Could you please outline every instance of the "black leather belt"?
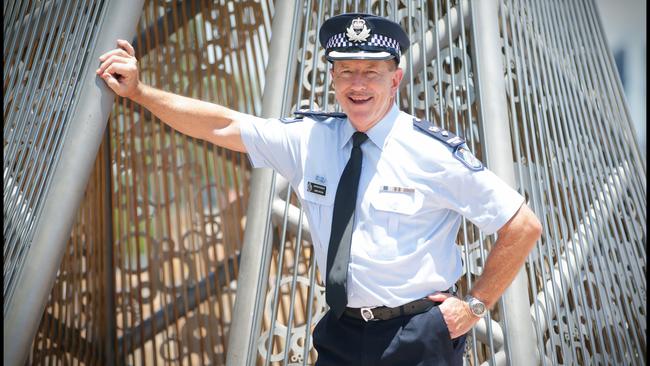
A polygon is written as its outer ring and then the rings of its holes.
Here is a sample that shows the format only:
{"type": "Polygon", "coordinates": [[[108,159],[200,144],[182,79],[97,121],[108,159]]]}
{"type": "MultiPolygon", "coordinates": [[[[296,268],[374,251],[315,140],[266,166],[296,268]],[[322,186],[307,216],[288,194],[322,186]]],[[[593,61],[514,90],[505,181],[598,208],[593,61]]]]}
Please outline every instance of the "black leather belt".
{"type": "Polygon", "coordinates": [[[371,308],[367,307],[359,308],[346,308],[344,314],[350,317],[362,320],[369,321],[388,320],[400,316],[417,314],[428,311],[431,308],[440,304],[440,302],[435,302],[427,298],[422,298],[408,303],[398,307],[386,307],[384,306],[371,308]]]}

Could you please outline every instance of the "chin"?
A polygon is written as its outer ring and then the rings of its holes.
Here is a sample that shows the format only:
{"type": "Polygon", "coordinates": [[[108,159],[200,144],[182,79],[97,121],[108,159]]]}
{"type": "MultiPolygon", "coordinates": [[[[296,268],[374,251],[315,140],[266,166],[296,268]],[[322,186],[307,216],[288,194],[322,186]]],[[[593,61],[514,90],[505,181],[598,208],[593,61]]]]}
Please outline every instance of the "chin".
{"type": "Polygon", "coordinates": [[[342,108],[343,110],[351,121],[355,121],[353,124],[355,127],[367,125],[375,120],[378,120],[380,116],[378,114],[377,106],[373,104],[374,105],[366,105],[362,106],[354,105],[346,105],[347,108],[342,108]]]}
{"type": "Polygon", "coordinates": [[[347,110],[349,111],[348,115],[351,115],[360,117],[365,118],[369,118],[369,117],[377,112],[374,106],[365,106],[361,107],[357,106],[350,106],[352,107],[347,110]]]}
{"type": "Polygon", "coordinates": [[[356,129],[365,132],[366,130],[365,126],[366,127],[370,125],[372,121],[369,119],[367,114],[348,114],[348,118],[349,118],[352,125],[356,129]]]}

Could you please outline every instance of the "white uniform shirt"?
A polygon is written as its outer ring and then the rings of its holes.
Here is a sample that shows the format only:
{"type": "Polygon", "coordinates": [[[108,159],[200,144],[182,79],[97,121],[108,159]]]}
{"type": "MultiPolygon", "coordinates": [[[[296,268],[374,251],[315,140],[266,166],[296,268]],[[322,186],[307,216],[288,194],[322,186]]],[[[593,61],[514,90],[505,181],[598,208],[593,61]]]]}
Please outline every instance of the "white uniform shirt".
{"type": "MultiPolygon", "coordinates": [[[[487,234],[493,234],[514,215],[523,202],[523,197],[488,170],[472,171],[453,156],[451,149],[440,141],[417,130],[413,125],[413,117],[394,106],[387,115],[367,132],[369,138],[362,146],[363,158],[354,224],[347,282],[348,307],[378,306],[398,306],[452,286],[461,277],[462,267],[460,251],[455,241],[463,215],[487,234]]],[[[309,224],[317,261],[321,274],[325,275],[334,201],[338,182],[351,153],[354,128],[347,119],[330,118],[324,122],[306,118],[301,122],[284,123],[276,119],[267,119],[262,122],[242,121],[241,135],[254,167],[270,167],[289,180],[300,199],[309,224]],[[326,188],[308,189],[315,184],[326,188]]]]}

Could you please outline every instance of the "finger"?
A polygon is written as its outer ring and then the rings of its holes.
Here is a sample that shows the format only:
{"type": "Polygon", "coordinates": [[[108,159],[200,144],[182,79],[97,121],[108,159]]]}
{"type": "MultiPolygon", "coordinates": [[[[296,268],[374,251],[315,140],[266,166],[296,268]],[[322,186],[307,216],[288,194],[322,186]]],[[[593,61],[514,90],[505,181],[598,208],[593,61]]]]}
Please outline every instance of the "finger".
{"type": "Polygon", "coordinates": [[[110,57],[114,55],[119,55],[123,57],[131,57],[126,50],[120,48],[116,48],[109,51],[101,55],[99,58],[100,61],[103,61],[110,57]]]}
{"type": "Polygon", "coordinates": [[[96,71],[97,74],[103,74],[106,69],[110,66],[114,64],[128,64],[132,63],[132,59],[127,57],[117,56],[119,55],[113,55],[104,61],[96,71]]]}
{"type": "Polygon", "coordinates": [[[109,88],[116,92],[120,86],[118,81],[110,74],[106,73],[102,75],[102,79],[105,81],[109,88]]]}
{"type": "Polygon", "coordinates": [[[131,66],[126,64],[112,64],[107,68],[103,74],[111,74],[109,75],[114,76],[117,74],[122,75],[126,75],[131,70],[131,66]]]}
{"type": "Polygon", "coordinates": [[[135,51],[131,44],[127,41],[126,40],[118,39],[117,42],[118,46],[119,46],[125,50],[131,56],[135,56],[135,51]]]}
{"type": "Polygon", "coordinates": [[[99,70],[102,70],[114,63],[126,64],[133,63],[133,62],[132,58],[119,56],[117,55],[113,55],[100,64],[99,70]]]}

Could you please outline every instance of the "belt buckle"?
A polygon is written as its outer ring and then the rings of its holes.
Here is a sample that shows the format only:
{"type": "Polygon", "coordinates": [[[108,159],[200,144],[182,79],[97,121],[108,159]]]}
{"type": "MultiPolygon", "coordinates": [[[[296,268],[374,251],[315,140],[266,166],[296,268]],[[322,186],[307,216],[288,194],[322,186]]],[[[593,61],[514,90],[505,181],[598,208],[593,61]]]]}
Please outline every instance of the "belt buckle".
{"type": "Polygon", "coordinates": [[[364,307],[360,308],[360,313],[363,320],[367,322],[372,320],[376,320],[372,311],[373,308],[367,307],[364,307]]]}

